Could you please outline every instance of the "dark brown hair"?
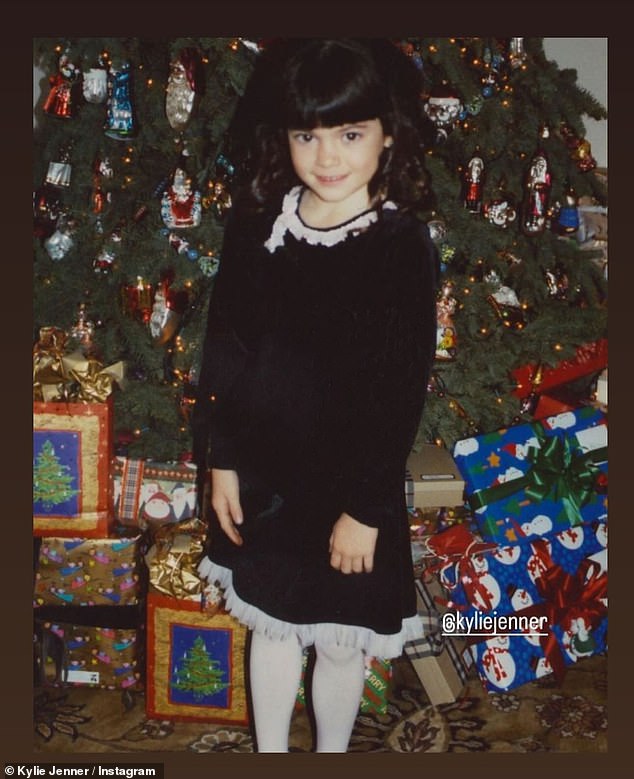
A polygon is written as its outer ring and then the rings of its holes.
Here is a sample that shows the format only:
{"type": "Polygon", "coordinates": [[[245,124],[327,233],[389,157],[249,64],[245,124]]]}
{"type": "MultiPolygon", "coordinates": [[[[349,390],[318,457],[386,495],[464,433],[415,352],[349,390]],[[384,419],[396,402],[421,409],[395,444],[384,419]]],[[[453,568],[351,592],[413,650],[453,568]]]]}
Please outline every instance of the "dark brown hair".
{"type": "Polygon", "coordinates": [[[287,130],[329,127],[371,119],[380,119],[385,134],[393,136],[394,144],[382,152],[377,172],[368,186],[372,202],[387,197],[405,207],[423,207],[428,193],[424,157],[429,123],[422,109],[420,75],[413,62],[389,39],[285,39],[274,41],[261,52],[244,95],[238,107],[230,133],[243,160],[242,181],[247,195],[258,205],[266,205],[271,199],[279,197],[299,181],[293,169],[288,148],[287,130]]]}

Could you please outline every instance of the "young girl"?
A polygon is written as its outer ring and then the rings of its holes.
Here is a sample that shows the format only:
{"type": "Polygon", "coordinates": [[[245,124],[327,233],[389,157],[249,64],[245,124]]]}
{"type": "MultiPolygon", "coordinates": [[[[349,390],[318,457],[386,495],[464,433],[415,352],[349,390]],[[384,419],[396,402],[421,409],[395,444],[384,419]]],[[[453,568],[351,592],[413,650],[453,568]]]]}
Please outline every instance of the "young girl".
{"type": "Polygon", "coordinates": [[[249,156],[250,183],[243,197],[235,199],[226,227],[220,267],[211,300],[195,418],[195,442],[198,461],[211,472],[212,520],[208,553],[200,565],[201,575],[224,591],[227,609],[252,630],[249,667],[255,737],[258,752],[287,752],[290,723],[301,675],[303,648],[314,644],[316,658],[311,682],[317,752],[346,752],[363,691],[365,656],[398,658],[406,641],[423,635],[416,604],[404,486],[407,458],[416,436],[435,347],[436,253],[425,226],[414,214],[426,195],[421,134],[424,127],[417,70],[395,45],[387,40],[295,39],[274,42],[261,54],[236,119],[237,133],[252,127],[255,140],[249,156]]]}

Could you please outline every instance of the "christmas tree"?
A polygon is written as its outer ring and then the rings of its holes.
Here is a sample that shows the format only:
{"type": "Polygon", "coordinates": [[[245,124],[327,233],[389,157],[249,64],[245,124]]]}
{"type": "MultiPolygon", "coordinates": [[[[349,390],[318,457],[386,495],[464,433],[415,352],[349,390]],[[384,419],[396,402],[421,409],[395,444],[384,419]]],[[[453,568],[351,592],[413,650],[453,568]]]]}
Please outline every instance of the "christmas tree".
{"type": "MultiPolygon", "coordinates": [[[[264,41],[235,38],[78,38],[66,40],[35,38],[34,62],[44,73],[34,136],[34,339],[42,327],[59,326],[83,349],[107,365],[123,359],[127,373],[125,389],[114,393],[116,438],[119,452],[160,460],[186,457],[191,445],[189,415],[196,382],[207,303],[221,258],[223,224],[241,168],[240,148],[231,132],[231,118],[264,41]]],[[[418,442],[435,441],[450,447],[457,439],[532,418],[527,386],[520,393],[514,371],[529,364],[543,369],[575,357],[578,347],[604,339],[607,331],[607,283],[599,252],[588,251],[580,239],[578,199],[605,207],[608,195],[584,136],[584,117],[606,118],[605,108],[577,84],[576,71],[562,69],[546,58],[541,38],[478,38],[395,38],[422,71],[422,99],[429,123],[428,168],[434,204],[421,217],[428,222],[441,257],[437,354],[418,442]]]]}
{"type": "Polygon", "coordinates": [[[65,502],[77,494],[78,490],[72,488],[73,477],[68,466],[61,464],[55,453],[52,441],[45,440],[35,462],[33,474],[33,502],[39,502],[47,509],[65,502]]]}
{"type": "Polygon", "coordinates": [[[170,684],[174,689],[191,692],[197,701],[204,697],[213,695],[226,688],[228,684],[222,681],[224,673],[219,667],[219,662],[211,657],[205,645],[204,639],[199,635],[195,639],[191,648],[185,655],[182,666],[174,670],[174,681],[170,684]]]}

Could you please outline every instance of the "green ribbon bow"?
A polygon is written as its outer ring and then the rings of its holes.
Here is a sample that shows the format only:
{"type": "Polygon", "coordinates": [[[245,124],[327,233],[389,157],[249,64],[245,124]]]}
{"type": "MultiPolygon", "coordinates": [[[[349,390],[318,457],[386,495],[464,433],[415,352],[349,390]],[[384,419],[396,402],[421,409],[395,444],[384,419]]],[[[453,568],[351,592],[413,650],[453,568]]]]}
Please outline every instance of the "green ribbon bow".
{"type": "Polygon", "coordinates": [[[469,498],[471,506],[475,511],[493,502],[502,500],[523,489],[527,497],[534,501],[540,501],[548,497],[561,504],[572,526],[582,523],[581,509],[590,499],[596,490],[595,481],[599,469],[597,463],[607,461],[607,447],[603,447],[584,453],[576,451],[568,436],[553,436],[549,438],[540,423],[531,426],[539,442],[539,448],[530,447],[528,456],[531,466],[525,476],[480,490],[469,498]]]}

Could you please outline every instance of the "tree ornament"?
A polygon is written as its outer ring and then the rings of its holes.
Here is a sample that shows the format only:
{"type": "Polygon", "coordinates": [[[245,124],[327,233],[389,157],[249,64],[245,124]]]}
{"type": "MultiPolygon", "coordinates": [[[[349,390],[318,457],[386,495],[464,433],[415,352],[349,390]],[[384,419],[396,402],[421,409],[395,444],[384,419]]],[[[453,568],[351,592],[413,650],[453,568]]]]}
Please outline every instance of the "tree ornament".
{"type": "Polygon", "coordinates": [[[81,72],[69,59],[68,53],[63,53],[58,60],[58,72],[49,78],[51,88],[43,106],[43,111],[49,115],[64,119],[70,119],[75,115],[78,105],[77,87],[79,86],[81,78],[81,72]]]}
{"type": "Polygon", "coordinates": [[[495,291],[486,298],[492,306],[496,314],[506,328],[522,329],[526,325],[525,312],[514,290],[507,286],[501,284],[497,273],[491,271],[485,277],[485,281],[491,284],[495,287],[495,291]]]}
{"type": "Polygon", "coordinates": [[[517,218],[517,213],[513,198],[504,188],[504,183],[500,182],[496,196],[483,204],[483,212],[485,217],[491,224],[504,229],[517,218]]]}
{"type": "Polygon", "coordinates": [[[564,123],[560,126],[560,133],[570,151],[571,157],[575,162],[579,170],[586,172],[595,169],[597,164],[591,153],[591,144],[585,139],[579,138],[569,126],[564,123]]]}
{"type": "Polygon", "coordinates": [[[437,129],[436,141],[439,142],[446,140],[449,134],[453,129],[463,107],[461,100],[456,90],[447,84],[434,87],[431,91],[428,98],[423,107],[425,113],[437,129]]]}
{"type": "Polygon", "coordinates": [[[93,188],[90,203],[92,212],[96,214],[102,214],[105,207],[111,200],[111,192],[104,193],[102,186],[102,182],[104,178],[109,179],[113,177],[113,170],[108,157],[97,156],[93,164],[93,188]]]}
{"type": "Polygon", "coordinates": [[[446,239],[447,235],[447,226],[443,219],[436,218],[429,221],[427,224],[429,231],[431,240],[435,243],[440,243],[446,239]]]}
{"type": "Polygon", "coordinates": [[[516,70],[524,66],[528,57],[524,47],[524,37],[516,38],[510,38],[508,55],[509,63],[512,69],[516,70]]]}
{"type": "Polygon", "coordinates": [[[152,312],[154,293],[153,286],[148,282],[144,280],[142,276],[137,276],[136,283],[122,285],[121,294],[123,309],[128,316],[141,321],[145,324],[149,324],[152,312]]]}
{"type": "Polygon", "coordinates": [[[565,193],[563,204],[557,204],[556,217],[554,224],[554,228],[557,233],[563,236],[570,236],[576,233],[580,225],[580,220],[578,206],[579,203],[578,198],[572,186],[568,186],[565,193]]]}
{"type": "Polygon", "coordinates": [[[232,199],[225,182],[221,178],[208,181],[208,192],[202,199],[202,204],[203,208],[211,210],[217,218],[222,219],[226,214],[232,205],[232,199]]]}
{"type": "Polygon", "coordinates": [[[108,84],[107,113],[105,127],[105,133],[108,137],[118,140],[126,140],[135,135],[136,130],[133,106],[131,66],[129,62],[123,62],[117,70],[111,66],[108,72],[108,84]]]}
{"type": "Polygon", "coordinates": [[[116,258],[116,253],[117,245],[121,242],[122,238],[120,229],[115,229],[104,243],[93,263],[93,269],[95,273],[106,274],[110,273],[116,258]]]}
{"type": "Polygon", "coordinates": [[[480,156],[474,155],[468,162],[463,178],[463,199],[464,207],[472,213],[477,214],[481,212],[482,206],[482,198],[484,178],[484,161],[480,156]]]}
{"type": "Polygon", "coordinates": [[[182,315],[186,308],[189,296],[186,290],[175,291],[171,288],[174,278],[174,271],[170,269],[162,274],[160,282],[156,289],[151,315],[149,321],[150,332],[156,345],[163,345],[172,340],[177,333],[180,326],[182,315]]]}
{"type": "Polygon", "coordinates": [[[94,334],[95,326],[93,322],[88,319],[85,303],[81,303],[78,312],[78,319],[71,329],[69,335],[75,343],[84,353],[88,353],[92,351],[93,345],[92,339],[94,334]]]}
{"type": "Polygon", "coordinates": [[[62,215],[59,219],[55,230],[44,242],[44,247],[52,260],[57,261],[63,259],[73,246],[74,242],[71,236],[74,229],[74,223],[62,215]]]}
{"type": "Polygon", "coordinates": [[[559,300],[566,300],[568,295],[569,283],[568,277],[562,266],[559,263],[554,270],[546,269],[544,273],[550,297],[559,300]]]}
{"type": "Polygon", "coordinates": [[[166,91],[166,114],[169,124],[175,131],[180,133],[185,129],[191,118],[195,106],[196,98],[202,91],[202,73],[200,55],[196,49],[188,47],[183,49],[170,61],[170,71],[166,91]]]}
{"type": "Polygon", "coordinates": [[[171,229],[179,229],[195,227],[200,224],[201,216],[201,194],[198,190],[192,192],[191,180],[182,168],[177,168],[174,174],[172,184],[163,194],[161,201],[161,214],[164,224],[171,229]]]}
{"type": "Polygon", "coordinates": [[[71,180],[72,168],[70,161],[72,147],[72,143],[67,143],[62,145],[59,152],[59,160],[49,162],[45,181],[48,183],[58,187],[62,187],[66,188],[70,186],[71,180]]]}
{"type": "Polygon", "coordinates": [[[457,301],[453,296],[453,283],[447,282],[443,286],[437,298],[436,308],[437,314],[437,334],[435,358],[441,360],[452,360],[456,357],[457,335],[453,319],[457,305],[457,301]]]}
{"type": "Polygon", "coordinates": [[[213,278],[217,273],[219,268],[220,262],[219,258],[218,258],[212,254],[204,254],[206,255],[201,255],[198,261],[198,265],[203,275],[208,278],[213,278]]]}
{"type": "Polygon", "coordinates": [[[33,196],[34,236],[43,239],[49,237],[55,231],[62,207],[60,192],[58,188],[53,186],[46,181],[36,191],[33,196]]]}
{"type": "Polygon", "coordinates": [[[107,100],[108,92],[108,72],[104,65],[103,61],[100,56],[98,62],[98,66],[89,68],[83,75],[82,91],[85,101],[92,104],[102,104],[107,100]]]}
{"type": "Polygon", "coordinates": [[[495,73],[489,72],[484,76],[482,78],[482,87],[481,91],[484,98],[490,98],[494,96],[499,90],[499,85],[496,78],[495,73]]]}
{"type": "Polygon", "coordinates": [[[522,229],[528,236],[543,232],[546,227],[548,213],[551,184],[551,177],[546,153],[540,148],[535,154],[531,162],[527,177],[525,199],[522,218],[522,229]]]}
{"type": "Polygon", "coordinates": [[[529,394],[521,400],[520,411],[523,414],[534,415],[540,400],[539,388],[543,379],[543,368],[540,362],[536,367],[535,372],[531,380],[531,388],[529,394]]]}

